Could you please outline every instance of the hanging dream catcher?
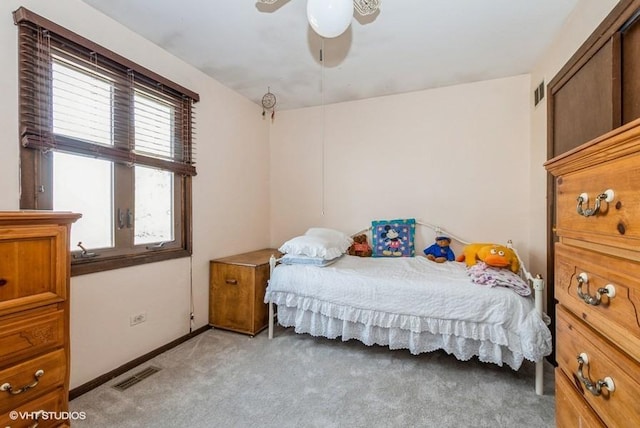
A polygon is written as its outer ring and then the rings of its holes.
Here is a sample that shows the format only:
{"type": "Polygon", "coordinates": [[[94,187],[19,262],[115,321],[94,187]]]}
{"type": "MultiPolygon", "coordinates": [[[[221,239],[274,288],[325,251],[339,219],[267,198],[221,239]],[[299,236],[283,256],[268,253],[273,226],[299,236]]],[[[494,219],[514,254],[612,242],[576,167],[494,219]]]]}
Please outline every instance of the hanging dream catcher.
{"type": "Polygon", "coordinates": [[[270,92],[270,88],[268,88],[268,92],[262,97],[262,105],[263,109],[262,114],[264,117],[267,111],[271,110],[271,118],[273,121],[275,113],[276,98],[274,94],[270,92]]]}

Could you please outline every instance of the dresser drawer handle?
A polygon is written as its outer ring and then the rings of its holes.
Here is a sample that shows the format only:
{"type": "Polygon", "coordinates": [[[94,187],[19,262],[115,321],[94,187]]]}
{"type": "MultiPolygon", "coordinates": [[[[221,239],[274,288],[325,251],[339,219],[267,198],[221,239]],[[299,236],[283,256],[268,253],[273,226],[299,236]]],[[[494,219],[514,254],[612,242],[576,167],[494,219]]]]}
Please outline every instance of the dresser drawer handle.
{"type": "Polygon", "coordinates": [[[7,284],[9,282],[6,279],[2,278],[0,278],[0,286],[3,286],[7,284]]]}
{"type": "Polygon", "coordinates": [[[578,196],[577,201],[577,213],[585,217],[594,216],[599,212],[602,200],[608,203],[613,202],[614,196],[614,190],[608,189],[597,196],[596,199],[594,208],[587,208],[583,209],[582,204],[586,204],[588,202],[589,198],[587,193],[582,193],[578,196]]]}
{"type": "Polygon", "coordinates": [[[590,305],[596,306],[600,304],[602,299],[602,295],[607,295],[611,299],[615,297],[616,293],[615,286],[611,284],[608,284],[604,287],[598,288],[595,296],[592,296],[587,293],[583,293],[582,288],[583,285],[588,283],[588,274],[582,271],[577,277],[578,286],[577,287],[577,295],[586,303],[590,305]]]}
{"type": "Polygon", "coordinates": [[[577,376],[581,383],[595,396],[600,396],[602,393],[602,387],[606,388],[609,392],[613,392],[615,389],[615,385],[613,379],[610,377],[605,377],[604,379],[598,380],[594,383],[589,378],[584,376],[583,371],[584,366],[588,365],[588,357],[586,353],[580,353],[577,358],[578,363],[579,363],[577,376]]]}
{"type": "MultiPolygon", "coordinates": [[[[28,426],[27,428],[37,428],[39,425],[40,419],[43,415],[46,412],[43,410],[38,410],[38,411],[30,413],[30,418],[31,418],[35,421],[34,424],[28,426]]],[[[11,427],[6,427],[9,428],[11,427]]]]}
{"type": "Polygon", "coordinates": [[[44,376],[44,370],[40,369],[34,373],[35,381],[20,388],[15,391],[9,382],[5,383],[0,386],[0,391],[6,391],[13,395],[17,395],[27,391],[33,388],[38,385],[40,377],[44,376]]]}
{"type": "Polygon", "coordinates": [[[238,281],[235,279],[227,279],[224,281],[228,284],[235,285],[237,285],[238,281]]]}

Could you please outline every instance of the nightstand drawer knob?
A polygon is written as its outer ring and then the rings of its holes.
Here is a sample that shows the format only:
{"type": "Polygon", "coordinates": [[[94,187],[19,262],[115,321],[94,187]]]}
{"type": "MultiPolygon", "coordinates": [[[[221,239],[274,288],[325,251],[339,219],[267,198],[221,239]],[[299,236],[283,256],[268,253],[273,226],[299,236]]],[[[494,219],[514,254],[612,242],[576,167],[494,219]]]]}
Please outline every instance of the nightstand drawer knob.
{"type": "Polygon", "coordinates": [[[39,378],[44,375],[44,370],[40,369],[35,372],[34,375],[35,381],[20,388],[14,390],[10,383],[5,383],[0,386],[0,391],[6,391],[13,395],[17,395],[27,391],[37,386],[39,382],[39,378]]]}
{"type": "Polygon", "coordinates": [[[228,284],[235,285],[237,285],[238,281],[235,279],[227,279],[224,281],[228,284]]]}
{"type": "Polygon", "coordinates": [[[7,284],[9,282],[6,279],[2,278],[0,278],[0,286],[3,286],[7,284]]]}
{"type": "Polygon", "coordinates": [[[577,287],[577,295],[586,303],[590,305],[596,306],[600,304],[602,300],[602,295],[607,295],[611,299],[615,297],[616,293],[615,286],[611,284],[608,284],[604,287],[598,288],[594,297],[582,291],[582,286],[589,283],[588,274],[582,271],[577,277],[578,286],[577,287]]]}
{"type": "Polygon", "coordinates": [[[604,379],[598,380],[595,382],[591,381],[588,377],[584,376],[583,371],[583,367],[588,364],[588,358],[587,354],[583,352],[578,355],[577,360],[579,364],[578,369],[577,377],[584,386],[595,396],[600,396],[602,393],[602,388],[606,388],[609,392],[613,392],[615,389],[615,384],[612,378],[607,376],[604,379]]]}

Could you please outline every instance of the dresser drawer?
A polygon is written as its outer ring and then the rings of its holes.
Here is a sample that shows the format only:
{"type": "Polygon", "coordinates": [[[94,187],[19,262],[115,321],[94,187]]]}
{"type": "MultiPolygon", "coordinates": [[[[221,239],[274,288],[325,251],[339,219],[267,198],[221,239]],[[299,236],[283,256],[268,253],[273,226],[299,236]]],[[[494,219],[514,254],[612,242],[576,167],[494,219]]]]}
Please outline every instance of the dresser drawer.
{"type": "Polygon", "coordinates": [[[65,314],[63,310],[55,310],[38,315],[30,315],[0,320],[0,361],[9,364],[55,348],[63,346],[65,338],[65,314]]]}
{"type": "Polygon", "coordinates": [[[556,427],[561,428],[573,428],[577,427],[590,428],[600,428],[606,427],[589,406],[573,384],[564,374],[561,369],[556,368],[555,373],[555,389],[556,411],[556,427]]]}
{"type": "Polygon", "coordinates": [[[640,364],[628,357],[591,329],[583,322],[569,313],[562,305],[558,305],[556,322],[557,342],[556,355],[558,366],[567,377],[573,380],[578,392],[608,426],[640,426],[640,407],[637,402],[640,395],[640,364]],[[612,392],[603,386],[600,395],[595,395],[586,388],[586,381],[580,379],[578,355],[587,355],[587,360],[582,366],[582,378],[595,384],[600,380],[612,379],[615,388],[612,392]]]}
{"type": "Polygon", "coordinates": [[[62,226],[31,226],[29,227],[0,227],[0,315],[19,311],[64,300],[66,299],[66,277],[68,266],[68,249],[66,228],[62,226]]]}
{"type": "Polygon", "coordinates": [[[38,428],[65,426],[66,420],[57,419],[63,416],[62,412],[67,410],[64,397],[64,390],[60,388],[33,400],[21,406],[13,408],[9,411],[0,413],[0,427],[21,428],[31,427],[37,423],[38,428]],[[45,416],[40,415],[36,412],[48,412],[45,416]]]}
{"type": "Polygon", "coordinates": [[[557,203],[556,220],[556,232],[563,237],[596,242],[600,244],[624,249],[637,251],[640,245],[640,174],[640,154],[637,153],[599,164],[587,169],[580,169],[575,172],[567,173],[556,178],[557,203]],[[613,190],[614,196],[611,202],[601,202],[600,210],[593,216],[580,215],[577,211],[578,197],[584,193],[588,194],[588,202],[582,204],[583,211],[595,208],[597,196],[609,189],[613,190]]]}
{"type": "Polygon", "coordinates": [[[0,414],[53,388],[63,387],[66,376],[66,366],[67,360],[66,355],[63,349],[62,349],[34,358],[0,371],[0,387],[7,384],[11,386],[11,390],[0,390],[0,414]]]}
{"type": "Polygon", "coordinates": [[[640,263],[556,243],[555,276],[554,294],[557,300],[602,334],[608,337],[622,349],[640,362],[640,263]],[[601,293],[600,303],[596,305],[587,303],[584,299],[596,298],[599,290],[607,287],[616,291],[614,297],[601,293]],[[581,298],[578,294],[579,289],[585,297],[581,298]]]}

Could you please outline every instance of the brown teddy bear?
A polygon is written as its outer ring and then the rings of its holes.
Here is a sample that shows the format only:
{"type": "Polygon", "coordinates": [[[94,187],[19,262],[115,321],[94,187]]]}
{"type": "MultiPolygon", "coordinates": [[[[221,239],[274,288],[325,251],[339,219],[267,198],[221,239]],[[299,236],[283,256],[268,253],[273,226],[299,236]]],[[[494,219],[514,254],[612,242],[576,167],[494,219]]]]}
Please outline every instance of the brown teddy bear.
{"type": "Polygon", "coordinates": [[[368,257],[372,256],[372,248],[369,246],[366,234],[361,234],[353,237],[353,243],[348,250],[348,254],[361,257],[368,257]]]}

